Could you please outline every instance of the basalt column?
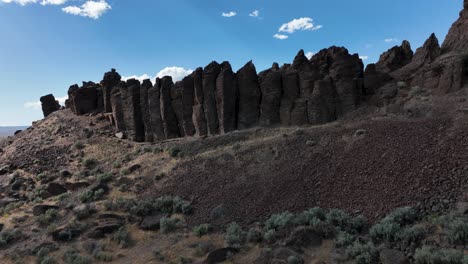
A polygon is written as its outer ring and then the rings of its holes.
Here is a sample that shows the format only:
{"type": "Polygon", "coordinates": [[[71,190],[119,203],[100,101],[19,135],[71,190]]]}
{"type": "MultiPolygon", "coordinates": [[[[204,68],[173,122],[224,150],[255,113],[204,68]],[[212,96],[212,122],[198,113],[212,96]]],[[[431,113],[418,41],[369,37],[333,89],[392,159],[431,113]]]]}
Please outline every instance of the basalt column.
{"type": "Polygon", "coordinates": [[[160,79],[157,80],[154,86],[148,90],[148,104],[150,120],[150,127],[153,134],[153,141],[161,141],[167,138],[165,137],[164,127],[161,115],[160,90],[160,79]]]}
{"type": "Polygon", "coordinates": [[[220,66],[217,62],[213,62],[204,68],[203,77],[203,86],[204,104],[205,118],[206,118],[208,134],[210,135],[214,135],[219,133],[219,122],[217,110],[216,99],[216,80],[219,74],[220,70],[220,66]]]}
{"type": "Polygon", "coordinates": [[[121,76],[117,73],[115,69],[111,69],[111,71],[104,74],[103,81],[102,79],[101,83],[103,87],[102,92],[103,90],[104,108],[104,112],[112,112],[112,108],[111,99],[112,89],[117,86],[120,82],[121,80],[121,76]]]}
{"type": "Polygon", "coordinates": [[[140,100],[140,81],[133,79],[127,80],[127,90],[125,103],[124,108],[126,122],[125,122],[129,139],[138,142],[143,142],[145,139],[144,127],[143,122],[141,111],[140,100]]]}
{"type": "Polygon", "coordinates": [[[146,78],[143,82],[140,89],[140,106],[141,110],[144,129],[145,135],[145,141],[148,142],[152,142],[153,140],[153,134],[150,123],[150,116],[148,98],[148,90],[153,86],[150,80],[146,78]]]}
{"type": "Polygon", "coordinates": [[[216,100],[217,110],[219,121],[219,130],[221,134],[227,133],[233,131],[237,129],[237,109],[238,97],[237,82],[236,77],[232,70],[231,65],[227,62],[223,62],[221,66],[221,71],[217,78],[216,85],[216,100]]]}
{"type": "Polygon", "coordinates": [[[260,85],[262,93],[261,110],[260,121],[260,125],[265,126],[271,126],[276,125],[280,123],[280,108],[281,102],[282,86],[281,73],[279,70],[278,64],[275,63],[272,68],[259,74],[260,85]]]}
{"type": "Polygon", "coordinates": [[[192,118],[193,114],[194,100],[194,78],[191,76],[187,76],[181,81],[182,87],[182,104],[183,120],[183,124],[184,134],[187,136],[195,136],[195,127],[192,118]]]}
{"type": "Polygon", "coordinates": [[[165,133],[167,139],[176,138],[181,136],[178,124],[177,117],[172,105],[171,90],[175,87],[171,77],[166,76],[161,79],[161,92],[160,96],[161,112],[161,116],[163,121],[163,125],[165,133]]]}
{"type": "Polygon", "coordinates": [[[260,107],[261,97],[262,97],[257,73],[254,65],[251,60],[236,73],[238,85],[239,95],[238,118],[238,129],[247,129],[258,125],[260,116],[260,107]]]}
{"type": "Polygon", "coordinates": [[[122,90],[126,90],[126,82],[122,82],[112,89],[111,94],[110,101],[113,115],[116,127],[118,131],[126,131],[125,122],[124,110],[122,98],[122,90]]]}
{"type": "Polygon", "coordinates": [[[194,101],[192,118],[196,133],[197,136],[207,136],[207,127],[204,109],[203,83],[203,68],[197,68],[192,74],[194,86],[194,101]]]}

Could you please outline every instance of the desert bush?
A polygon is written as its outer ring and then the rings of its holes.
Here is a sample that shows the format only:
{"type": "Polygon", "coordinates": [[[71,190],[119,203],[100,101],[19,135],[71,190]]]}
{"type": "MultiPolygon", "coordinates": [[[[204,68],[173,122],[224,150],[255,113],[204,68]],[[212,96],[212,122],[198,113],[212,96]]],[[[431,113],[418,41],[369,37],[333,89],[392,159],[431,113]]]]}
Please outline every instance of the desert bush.
{"type": "Polygon", "coordinates": [[[397,223],[401,225],[401,226],[408,225],[415,223],[418,219],[418,217],[417,213],[413,208],[409,207],[404,207],[402,208],[398,208],[384,218],[382,221],[387,221],[397,223]]]}
{"type": "Polygon", "coordinates": [[[69,249],[64,252],[62,259],[63,260],[65,264],[91,264],[92,262],[91,258],[87,256],[81,256],[79,251],[75,249],[69,249]]]}
{"type": "Polygon", "coordinates": [[[457,218],[451,221],[450,221],[446,228],[447,228],[447,236],[450,242],[450,243],[458,245],[463,245],[468,243],[468,221],[467,223],[465,219],[457,218]]]}
{"type": "Polygon", "coordinates": [[[468,264],[468,259],[464,255],[462,251],[460,251],[453,249],[436,249],[425,246],[425,247],[416,250],[414,258],[416,264],[468,264]]]}
{"type": "Polygon", "coordinates": [[[282,229],[286,227],[290,227],[294,225],[295,219],[294,215],[292,213],[288,212],[284,212],[284,213],[272,215],[264,224],[265,230],[266,231],[272,230],[277,231],[282,229]]]}
{"type": "Polygon", "coordinates": [[[202,224],[195,227],[194,226],[193,232],[196,236],[201,237],[207,234],[211,231],[211,226],[208,224],[202,224]]]}
{"type": "Polygon", "coordinates": [[[336,247],[341,248],[346,248],[352,245],[356,239],[357,238],[353,235],[346,232],[340,232],[335,238],[334,242],[336,247]]]}
{"type": "Polygon", "coordinates": [[[79,220],[87,218],[93,214],[97,212],[96,207],[94,204],[84,204],[74,208],[73,211],[77,219],[79,219],[79,220]]]}
{"type": "Polygon", "coordinates": [[[354,234],[361,233],[364,229],[366,225],[366,219],[362,216],[353,217],[341,210],[335,209],[331,209],[326,215],[326,222],[333,227],[339,231],[343,231],[354,234]]]}
{"type": "Polygon", "coordinates": [[[45,257],[41,259],[39,263],[42,264],[56,264],[58,263],[55,258],[54,258],[50,256],[45,256],[45,257]]]}
{"type": "Polygon", "coordinates": [[[302,264],[303,262],[303,260],[296,256],[289,256],[287,259],[287,263],[290,264],[302,264]]]}
{"type": "Polygon", "coordinates": [[[109,182],[113,179],[114,175],[111,173],[102,173],[97,176],[97,180],[101,182],[109,182]]]}
{"type": "Polygon", "coordinates": [[[398,81],[400,82],[397,82],[397,87],[400,89],[408,87],[407,86],[406,82],[402,81],[398,81]]]}
{"type": "Polygon", "coordinates": [[[160,219],[160,231],[163,233],[169,233],[175,231],[177,228],[178,220],[176,219],[163,217],[163,218],[160,219]]]}
{"type": "Polygon", "coordinates": [[[226,231],[225,238],[225,242],[227,246],[232,247],[240,247],[245,243],[246,235],[245,231],[243,231],[242,227],[238,224],[234,222],[228,226],[228,227],[226,231]]]}
{"type": "Polygon", "coordinates": [[[296,221],[297,225],[310,225],[311,222],[316,222],[316,220],[325,221],[326,219],[326,212],[321,208],[315,207],[303,212],[297,216],[296,221]]]}
{"type": "Polygon", "coordinates": [[[127,229],[125,227],[121,227],[113,234],[112,239],[112,240],[117,242],[119,245],[119,246],[123,248],[127,248],[131,243],[131,236],[127,229]]]}
{"type": "Polygon", "coordinates": [[[86,190],[79,194],[79,200],[83,203],[89,203],[94,201],[99,200],[104,196],[105,192],[103,189],[99,189],[95,191],[90,190],[86,190]]]}
{"type": "Polygon", "coordinates": [[[410,246],[414,246],[419,245],[420,242],[425,238],[426,234],[427,233],[425,228],[417,226],[412,226],[414,227],[409,227],[402,229],[399,233],[398,232],[396,237],[397,245],[401,248],[409,248],[410,246]]]}
{"type": "Polygon", "coordinates": [[[168,152],[170,156],[174,158],[178,156],[180,156],[178,155],[182,152],[181,151],[178,147],[172,147],[170,148],[169,148],[168,152]]]}
{"type": "Polygon", "coordinates": [[[346,252],[350,258],[353,258],[356,262],[358,264],[375,264],[379,263],[379,253],[376,247],[371,243],[364,243],[357,241],[356,242],[347,248],[346,252]]]}
{"type": "Polygon", "coordinates": [[[83,164],[85,168],[89,170],[93,169],[97,166],[98,162],[96,159],[91,158],[87,158],[83,160],[83,164]]]}
{"type": "Polygon", "coordinates": [[[18,239],[22,236],[21,232],[17,229],[12,229],[10,230],[5,230],[1,232],[0,233],[0,247],[1,247],[5,246],[18,239]]]}
{"type": "Polygon", "coordinates": [[[50,224],[57,219],[58,213],[59,212],[55,209],[48,209],[44,214],[37,217],[37,222],[42,225],[45,226],[49,225],[50,224]]]}
{"type": "Polygon", "coordinates": [[[112,262],[113,260],[113,256],[112,254],[107,252],[102,252],[102,251],[93,255],[95,259],[104,262],[112,262]]]}
{"type": "Polygon", "coordinates": [[[272,243],[276,241],[277,237],[278,236],[276,231],[274,230],[269,230],[264,233],[263,238],[267,243],[272,243]]]}
{"type": "Polygon", "coordinates": [[[76,142],[74,146],[77,150],[80,150],[84,149],[85,146],[84,143],[80,142],[76,142]]]}
{"type": "Polygon", "coordinates": [[[400,224],[389,221],[383,221],[375,225],[370,229],[369,233],[371,237],[374,242],[381,242],[385,241],[394,242],[396,239],[398,234],[401,230],[400,224]]]}
{"type": "Polygon", "coordinates": [[[420,228],[406,228],[404,227],[412,224],[416,222],[417,218],[417,214],[415,210],[408,207],[399,208],[394,211],[388,215],[381,221],[377,224],[372,227],[369,232],[371,237],[374,242],[399,242],[404,244],[414,242],[423,238],[425,231],[420,228]]]}
{"type": "Polygon", "coordinates": [[[180,199],[182,198],[169,196],[159,197],[155,202],[155,206],[158,210],[162,212],[171,214],[172,213],[177,213],[190,214],[192,211],[192,207],[190,202],[180,199]]]}
{"type": "Polygon", "coordinates": [[[255,228],[250,228],[247,233],[247,241],[253,243],[258,243],[262,241],[262,235],[261,231],[255,228]]]}

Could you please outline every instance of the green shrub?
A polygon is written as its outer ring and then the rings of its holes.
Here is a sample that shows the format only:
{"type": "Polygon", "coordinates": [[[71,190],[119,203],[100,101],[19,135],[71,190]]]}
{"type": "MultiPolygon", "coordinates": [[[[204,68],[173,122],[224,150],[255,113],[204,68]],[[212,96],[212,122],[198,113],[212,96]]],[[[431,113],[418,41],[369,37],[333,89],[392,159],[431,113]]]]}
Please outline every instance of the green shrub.
{"type": "Polygon", "coordinates": [[[180,156],[178,155],[182,152],[181,151],[178,147],[171,147],[168,151],[170,156],[174,158],[178,156],[180,156]]]}
{"type": "Polygon", "coordinates": [[[160,219],[160,231],[163,233],[169,233],[175,231],[177,228],[178,220],[176,219],[168,218],[164,217],[160,219]]]}
{"type": "Polygon", "coordinates": [[[118,243],[120,247],[125,248],[129,247],[132,241],[130,234],[126,228],[125,227],[121,227],[113,234],[112,239],[112,240],[117,242],[118,243]]]}
{"type": "Polygon", "coordinates": [[[457,218],[450,222],[447,227],[447,236],[450,242],[450,243],[458,245],[464,245],[468,243],[468,223],[467,221],[463,219],[457,218]]]}
{"type": "Polygon", "coordinates": [[[56,259],[50,256],[47,256],[43,258],[42,259],[40,262],[40,264],[55,264],[59,263],[55,260],[56,259]]]}
{"type": "Polygon", "coordinates": [[[343,211],[338,209],[331,209],[326,215],[326,222],[332,227],[340,231],[343,231],[354,234],[361,233],[366,225],[366,220],[363,216],[353,217],[349,215],[343,211]]]}
{"type": "Polygon", "coordinates": [[[374,242],[380,242],[387,241],[392,242],[396,241],[398,234],[401,230],[400,224],[389,221],[383,221],[375,225],[370,229],[369,233],[371,237],[374,242]]]}
{"type": "Polygon", "coordinates": [[[76,142],[78,143],[74,143],[76,144],[74,145],[76,149],[80,150],[84,149],[85,146],[84,143],[80,142],[76,142]]]}
{"type": "Polygon", "coordinates": [[[104,196],[105,192],[103,189],[99,189],[95,191],[90,190],[86,190],[79,194],[78,199],[83,203],[89,203],[94,201],[99,200],[104,196]]]}
{"type": "Polygon", "coordinates": [[[398,245],[402,248],[409,248],[410,246],[414,246],[419,245],[420,242],[425,238],[426,234],[427,233],[425,228],[417,226],[412,226],[414,227],[409,227],[402,229],[398,234],[397,232],[396,240],[398,245]]]}
{"type": "Polygon", "coordinates": [[[211,226],[208,224],[201,224],[201,225],[194,227],[193,232],[196,236],[201,237],[207,234],[211,231],[211,226]]]}
{"type": "Polygon", "coordinates": [[[336,237],[334,242],[336,247],[341,248],[346,248],[352,245],[354,242],[356,238],[353,235],[346,232],[340,232],[336,237]]]}
{"type": "Polygon", "coordinates": [[[277,237],[277,232],[274,230],[269,230],[264,233],[263,238],[267,243],[272,243],[276,241],[277,237]]]}
{"type": "Polygon", "coordinates": [[[297,256],[289,256],[287,259],[287,263],[290,264],[302,264],[303,262],[304,261],[297,256]]]}
{"type": "Polygon", "coordinates": [[[108,262],[112,262],[113,260],[113,256],[112,254],[107,252],[101,252],[103,251],[99,252],[93,255],[95,259],[100,260],[98,261],[108,262]]]}
{"type": "Polygon", "coordinates": [[[283,229],[283,228],[293,226],[295,221],[295,218],[293,214],[289,212],[284,212],[284,213],[272,215],[265,223],[265,229],[266,231],[273,230],[277,231],[283,229]]]}
{"type": "Polygon", "coordinates": [[[1,247],[5,246],[18,239],[22,236],[21,232],[17,229],[12,229],[10,230],[5,230],[1,232],[0,233],[0,247],[1,247]]]}
{"type": "Polygon", "coordinates": [[[87,256],[81,256],[78,250],[74,249],[68,249],[64,254],[62,258],[65,264],[91,264],[92,262],[91,258],[87,256]]]}
{"type": "Polygon", "coordinates": [[[247,233],[247,241],[253,243],[258,243],[262,241],[262,235],[261,231],[255,228],[250,228],[247,233]]]}
{"type": "Polygon", "coordinates": [[[418,220],[418,216],[416,211],[413,208],[409,207],[402,207],[404,208],[399,208],[395,210],[384,218],[382,221],[387,221],[397,223],[402,226],[407,225],[413,224],[414,223],[418,220]]]}
{"type": "Polygon", "coordinates": [[[415,251],[414,259],[416,264],[466,264],[466,259],[462,251],[451,249],[434,249],[426,246],[415,251]]]}
{"type": "Polygon", "coordinates": [[[83,162],[84,167],[89,170],[93,169],[97,166],[98,162],[96,159],[90,158],[86,158],[88,159],[84,159],[83,162]]]}
{"type": "Polygon", "coordinates": [[[180,199],[182,198],[176,197],[168,196],[164,196],[157,199],[156,198],[155,205],[156,209],[162,212],[170,214],[174,213],[178,213],[189,214],[192,212],[192,207],[190,202],[180,199]]]}
{"type": "Polygon", "coordinates": [[[58,213],[59,212],[55,209],[48,209],[44,214],[37,217],[37,220],[41,225],[46,226],[50,224],[57,219],[58,213]]]}
{"type": "Polygon", "coordinates": [[[241,226],[234,222],[233,221],[228,227],[226,231],[225,240],[227,246],[234,247],[240,247],[245,243],[246,235],[246,234],[241,227],[241,226]]]}
{"type": "Polygon", "coordinates": [[[97,176],[97,180],[101,182],[108,182],[112,180],[114,176],[112,173],[102,173],[97,176]]]}
{"type": "Polygon", "coordinates": [[[356,241],[353,245],[349,246],[346,251],[349,257],[353,258],[356,262],[358,264],[375,264],[379,263],[379,253],[375,246],[371,243],[368,243],[364,244],[360,242],[356,241]]]}
{"type": "Polygon", "coordinates": [[[297,216],[296,221],[297,225],[311,225],[311,222],[316,222],[316,220],[325,221],[326,219],[326,213],[323,209],[316,207],[303,212],[297,216]]]}

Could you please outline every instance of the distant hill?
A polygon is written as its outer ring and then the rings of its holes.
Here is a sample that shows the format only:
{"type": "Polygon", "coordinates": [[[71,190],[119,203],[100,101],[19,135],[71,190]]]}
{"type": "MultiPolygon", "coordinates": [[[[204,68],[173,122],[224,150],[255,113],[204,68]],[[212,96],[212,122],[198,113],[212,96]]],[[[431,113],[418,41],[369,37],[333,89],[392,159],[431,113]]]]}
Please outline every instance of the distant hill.
{"type": "Polygon", "coordinates": [[[12,126],[10,127],[0,127],[0,138],[14,135],[14,132],[18,130],[23,130],[27,128],[27,126],[12,126]]]}

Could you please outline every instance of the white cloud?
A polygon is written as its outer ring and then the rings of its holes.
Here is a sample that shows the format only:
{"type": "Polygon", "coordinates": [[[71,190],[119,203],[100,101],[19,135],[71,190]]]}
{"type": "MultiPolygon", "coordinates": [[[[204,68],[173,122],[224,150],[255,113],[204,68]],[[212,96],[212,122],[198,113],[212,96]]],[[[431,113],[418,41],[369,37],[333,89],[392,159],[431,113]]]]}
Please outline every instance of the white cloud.
{"type": "Polygon", "coordinates": [[[288,38],[289,38],[289,36],[280,34],[276,34],[272,36],[277,39],[284,40],[288,38]]]}
{"type": "Polygon", "coordinates": [[[315,25],[313,19],[308,17],[305,17],[296,19],[284,24],[279,28],[279,32],[283,32],[291,34],[297,31],[314,31],[319,29],[323,27],[322,25],[315,25]]]}
{"type": "Polygon", "coordinates": [[[225,13],[223,11],[222,16],[225,17],[233,17],[237,15],[237,13],[233,11],[229,11],[231,12],[225,13]]]}
{"type": "Polygon", "coordinates": [[[398,39],[394,38],[387,38],[383,40],[388,43],[394,42],[398,42],[398,39]]]}
{"type": "Polygon", "coordinates": [[[165,76],[171,76],[174,82],[181,80],[185,77],[193,72],[193,70],[189,69],[185,69],[181,67],[178,67],[174,66],[172,67],[167,67],[160,71],[156,76],[157,77],[161,78],[165,76]]]}
{"type": "Polygon", "coordinates": [[[97,1],[88,1],[79,7],[77,6],[70,6],[63,8],[62,7],[62,11],[69,14],[92,18],[93,19],[97,19],[109,10],[111,9],[111,6],[104,0],[101,0],[97,1]]]}
{"type": "Polygon", "coordinates": [[[42,0],[42,2],[40,4],[44,6],[47,5],[62,5],[68,1],[69,0],[42,0]]]}
{"type": "Polygon", "coordinates": [[[154,85],[156,77],[157,78],[161,78],[167,76],[171,76],[174,82],[182,80],[185,77],[189,75],[193,72],[193,70],[175,66],[171,66],[173,67],[167,67],[158,72],[155,77],[153,77],[147,74],[144,74],[140,76],[136,75],[122,77],[122,81],[126,81],[130,79],[135,79],[140,81],[141,82],[146,79],[150,79],[153,83],[154,85]]]}
{"type": "Polygon", "coordinates": [[[24,6],[28,4],[35,3],[39,2],[37,1],[39,0],[0,0],[0,2],[10,4],[10,3],[14,3],[24,6]]]}
{"type": "Polygon", "coordinates": [[[135,75],[122,77],[122,81],[126,81],[130,79],[135,79],[140,81],[141,82],[146,79],[151,79],[154,83],[154,77],[152,77],[147,74],[144,74],[140,76],[135,75]]]}
{"type": "MultiPolygon", "coordinates": [[[[24,103],[24,108],[30,109],[39,110],[42,108],[41,103],[40,101],[35,101],[33,102],[28,102],[24,103]]],[[[69,99],[68,98],[68,96],[62,96],[64,97],[59,97],[55,99],[58,100],[60,104],[60,105],[64,106],[65,104],[65,100],[69,99]]]]}
{"type": "Polygon", "coordinates": [[[251,17],[259,17],[259,10],[254,10],[253,12],[248,15],[251,17]]]}
{"type": "Polygon", "coordinates": [[[315,56],[315,53],[314,52],[310,52],[310,51],[306,53],[305,56],[310,60],[311,59],[314,54],[315,56]]]}
{"type": "Polygon", "coordinates": [[[370,57],[366,56],[360,56],[359,58],[362,60],[366,60],[370,57]]]}

